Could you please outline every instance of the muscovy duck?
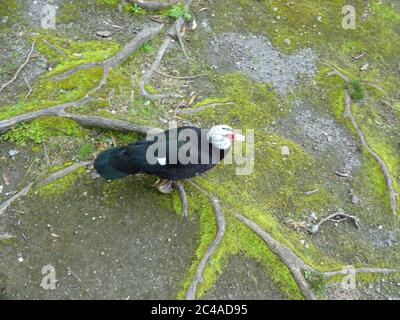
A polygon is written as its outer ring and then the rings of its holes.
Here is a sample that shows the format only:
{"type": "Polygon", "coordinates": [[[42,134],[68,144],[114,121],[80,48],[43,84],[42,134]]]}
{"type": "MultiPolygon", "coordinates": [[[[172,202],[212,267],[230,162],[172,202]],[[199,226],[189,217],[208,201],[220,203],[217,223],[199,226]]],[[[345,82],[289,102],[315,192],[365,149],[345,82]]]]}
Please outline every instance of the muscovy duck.
{"type": "Polygon", "coordinates": [[[245,137],[237,133],[230,127],[226,125],[213,126],[210,130],[203,130],[199,128],[188,126],[172,129],[153,135],[152,138],[135,142],[126,146],[112,148],[99,154],[94,163],[95,170],[105,179],[110,180],[121,178],[133,174],[144,173],[160,177],[161,179],[157,186],[158,190],[164,193],[168,193],[172,192],[172,182],[177,180],[188,179],[208,171],[224,158],[231,146],[233,140],[244,141],[245,137]],[[165,150],[164,154],[161,154],[160,150],[165,150]]]}

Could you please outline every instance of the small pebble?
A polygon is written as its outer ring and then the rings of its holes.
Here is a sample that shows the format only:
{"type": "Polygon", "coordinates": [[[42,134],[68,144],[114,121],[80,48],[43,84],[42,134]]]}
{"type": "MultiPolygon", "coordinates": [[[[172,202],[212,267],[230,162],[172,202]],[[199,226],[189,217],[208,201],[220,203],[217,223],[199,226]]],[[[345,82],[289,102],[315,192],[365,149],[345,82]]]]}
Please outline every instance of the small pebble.
{"type": "Polygon", "coordinates": [[[285,146],[281,147],[281,154],[287,156],[291,155],[290,154],[290,151],[288,146],[285,146]]]}
{"type": "Polygon", "coordinates": [[[19,154],[21,152],[17,150],[11,150],[8,152],[11,157],[13,157],[19,154]]]}
{"type": "Polygon", "coordinates": [[[109,31],[98,31],[97,30],[96,35],[103,38],[107,38],[111,36],[113,34],[109,31]]]}

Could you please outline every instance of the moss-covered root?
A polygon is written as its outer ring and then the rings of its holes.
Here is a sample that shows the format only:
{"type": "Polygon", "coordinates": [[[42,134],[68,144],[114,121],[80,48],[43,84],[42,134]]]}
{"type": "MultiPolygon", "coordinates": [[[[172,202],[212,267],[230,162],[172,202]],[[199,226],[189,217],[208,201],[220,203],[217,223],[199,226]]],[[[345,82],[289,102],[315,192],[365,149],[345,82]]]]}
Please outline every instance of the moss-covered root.
{"type": "Polygon", "coordinates": [[[217,224],[217,231],[216,235],[214,239],[207,249],[200,261],[198,265],[193,279],[186,293],[185,298],[187,300],[194,300],[196,296],[196,292],[197,284],[202,281],[203,276],[203,272],[205,268],[207,263],[212,255],[218,247],[224,235],[225,231],[225,226],[226,224],[224,215],[222,212],[220,204],[218,199],[214,196],[209,194],[202,188],[198,185],[192,182],[191,184],[208,197],[213,207],[217,224]]]}
{"type": "MultiPolygon", "coordinates": [[[[349,271],[344,269],[338,271],[324,272],[320,273],[300,259],[293,251],[276,240],[259,226],[249,219],[239,214],[235,214],[236,218],[242,222],[257,234],[267,245],[271,251],[272,251],[284,262],[291,272],[294,278],[305,298],[311,300],[316,300],[317,298],[315,290],[313,289],[314,285],[311,281],[312,277],[308,276],[308,282],[306,279],[306,275],[320,275],[324,281],[328,278],[340,275],[346,275],[349,271]]],[[[352,270],[355,273],[376,273],[389,274],[399,272],[395,269],[377,268],[360,268],[352,270]]]]}

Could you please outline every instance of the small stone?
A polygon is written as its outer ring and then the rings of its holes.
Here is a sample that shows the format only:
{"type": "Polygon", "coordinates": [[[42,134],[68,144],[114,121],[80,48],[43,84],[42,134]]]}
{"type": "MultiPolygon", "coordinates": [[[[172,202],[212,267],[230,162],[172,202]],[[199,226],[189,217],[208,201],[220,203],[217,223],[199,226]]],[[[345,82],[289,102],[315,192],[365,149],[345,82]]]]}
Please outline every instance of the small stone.
{"type": "Polygon", "coordinates": [[[352,204],[358,205],[360,202],[360,200],[358,196],[357,195],[353,195],[352,198],[352,204]]]}
{"type": "Polygon", "coordinates": [[[310,216],[311,221],[317,221],[318,219],[317,214],[314,212],[312,212],[310,216]]]}
{"type": "Polygon", "coordinates": [[[19,257],[18,259],[18,263],[19,261],[20,263],[24,261],[23,257],[19,257]]]}
{"type": "Polygon", "coordinates": [[[19,154],[21,152],[17,150],[11,150],[8,152],[11,157],[13,157],[19,154]]]}
{"type": "Polygon", "coordinates": [[[281,147],[281,154],[285,156],[289,156],[290,154],[290,150],[288,146],[285,146],[281,147]]]}
{"type": "Polygon", "coordinates": [[[360,69],[360,71],[366,71],[369,67],[369,63],[367,63],[363,65],[360,69]]]}
{"type": "Polygon", "coordinates": [[[382,230],[383,228],[382,224],[381,226],[380,224],[378,227],[378,230],[382,230]]]}
{"type": "Polygon", "coordinates": [[[277,7],[273,7],[272,11],[273,10],[275,12],[279,11],[278,10],[278,8],[277,7]]]}
{"type": "Polygon", "coordinates": [[[283,44],[284,44],[288,46],[292,45],[291,44],[291,40],[287,38],[283,40],[283,44]]]}
{"type": "Polygon", "coordinates": [[[322,22],[322,18],[323,20],[322,16],[317,16],[317,20],[318,22],[322,22]]]}
{"type": "Polygon", "coordinates": [[[96,35],[103,38],[108,38],[113,34],[109,31],[96,31],[96,35]]]}

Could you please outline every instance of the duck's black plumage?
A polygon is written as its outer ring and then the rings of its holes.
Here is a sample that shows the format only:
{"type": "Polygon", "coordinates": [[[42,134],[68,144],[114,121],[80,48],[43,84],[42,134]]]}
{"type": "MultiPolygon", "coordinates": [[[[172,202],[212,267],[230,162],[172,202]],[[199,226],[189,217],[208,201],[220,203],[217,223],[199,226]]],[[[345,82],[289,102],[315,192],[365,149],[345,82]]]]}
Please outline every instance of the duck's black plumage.
{"type": "Polygon", "coordinates": [[[152,141],[142,140],[123,147],[112,148],[101,153],[94,162],[94,166],[97,172],[104,178],[110,180],[124,177],[128,175],[139,173],[145,173],[157,176],[164,179],[175,180],[187,179],[196,176],[209,170],[223,159],[227,150],[220,150],[216,148],[210,143],[206,142],[209,147],[202,150],[201,141],[206,141],[206,134],[205,130],[193,127],[182,127],[175,130],[176,134],[171,134],[171,129],[164,132],[166,138],[159,141],[165,141],[167,154],[166,159],[166,164],[163,165],[159,163],[151,164],[147,160],[146,155],[149,147],[153,145],[158,140],[152,141]],[[196,143],[194,147],[197,151],[198,159],[197,163],[184,164],[177,160],[177,163],[172,164],[169,157],[169,145],[174,142],[170,140],[175,138],[178,149],[184,145],[187,147],[187,143],[196,143]],[[177,141],[177,138],[182,129],[193,129],[197,136],[197,141],[177,141]],[[200,162],[203,159],[209,159],[204,163],[200,162]]]}

